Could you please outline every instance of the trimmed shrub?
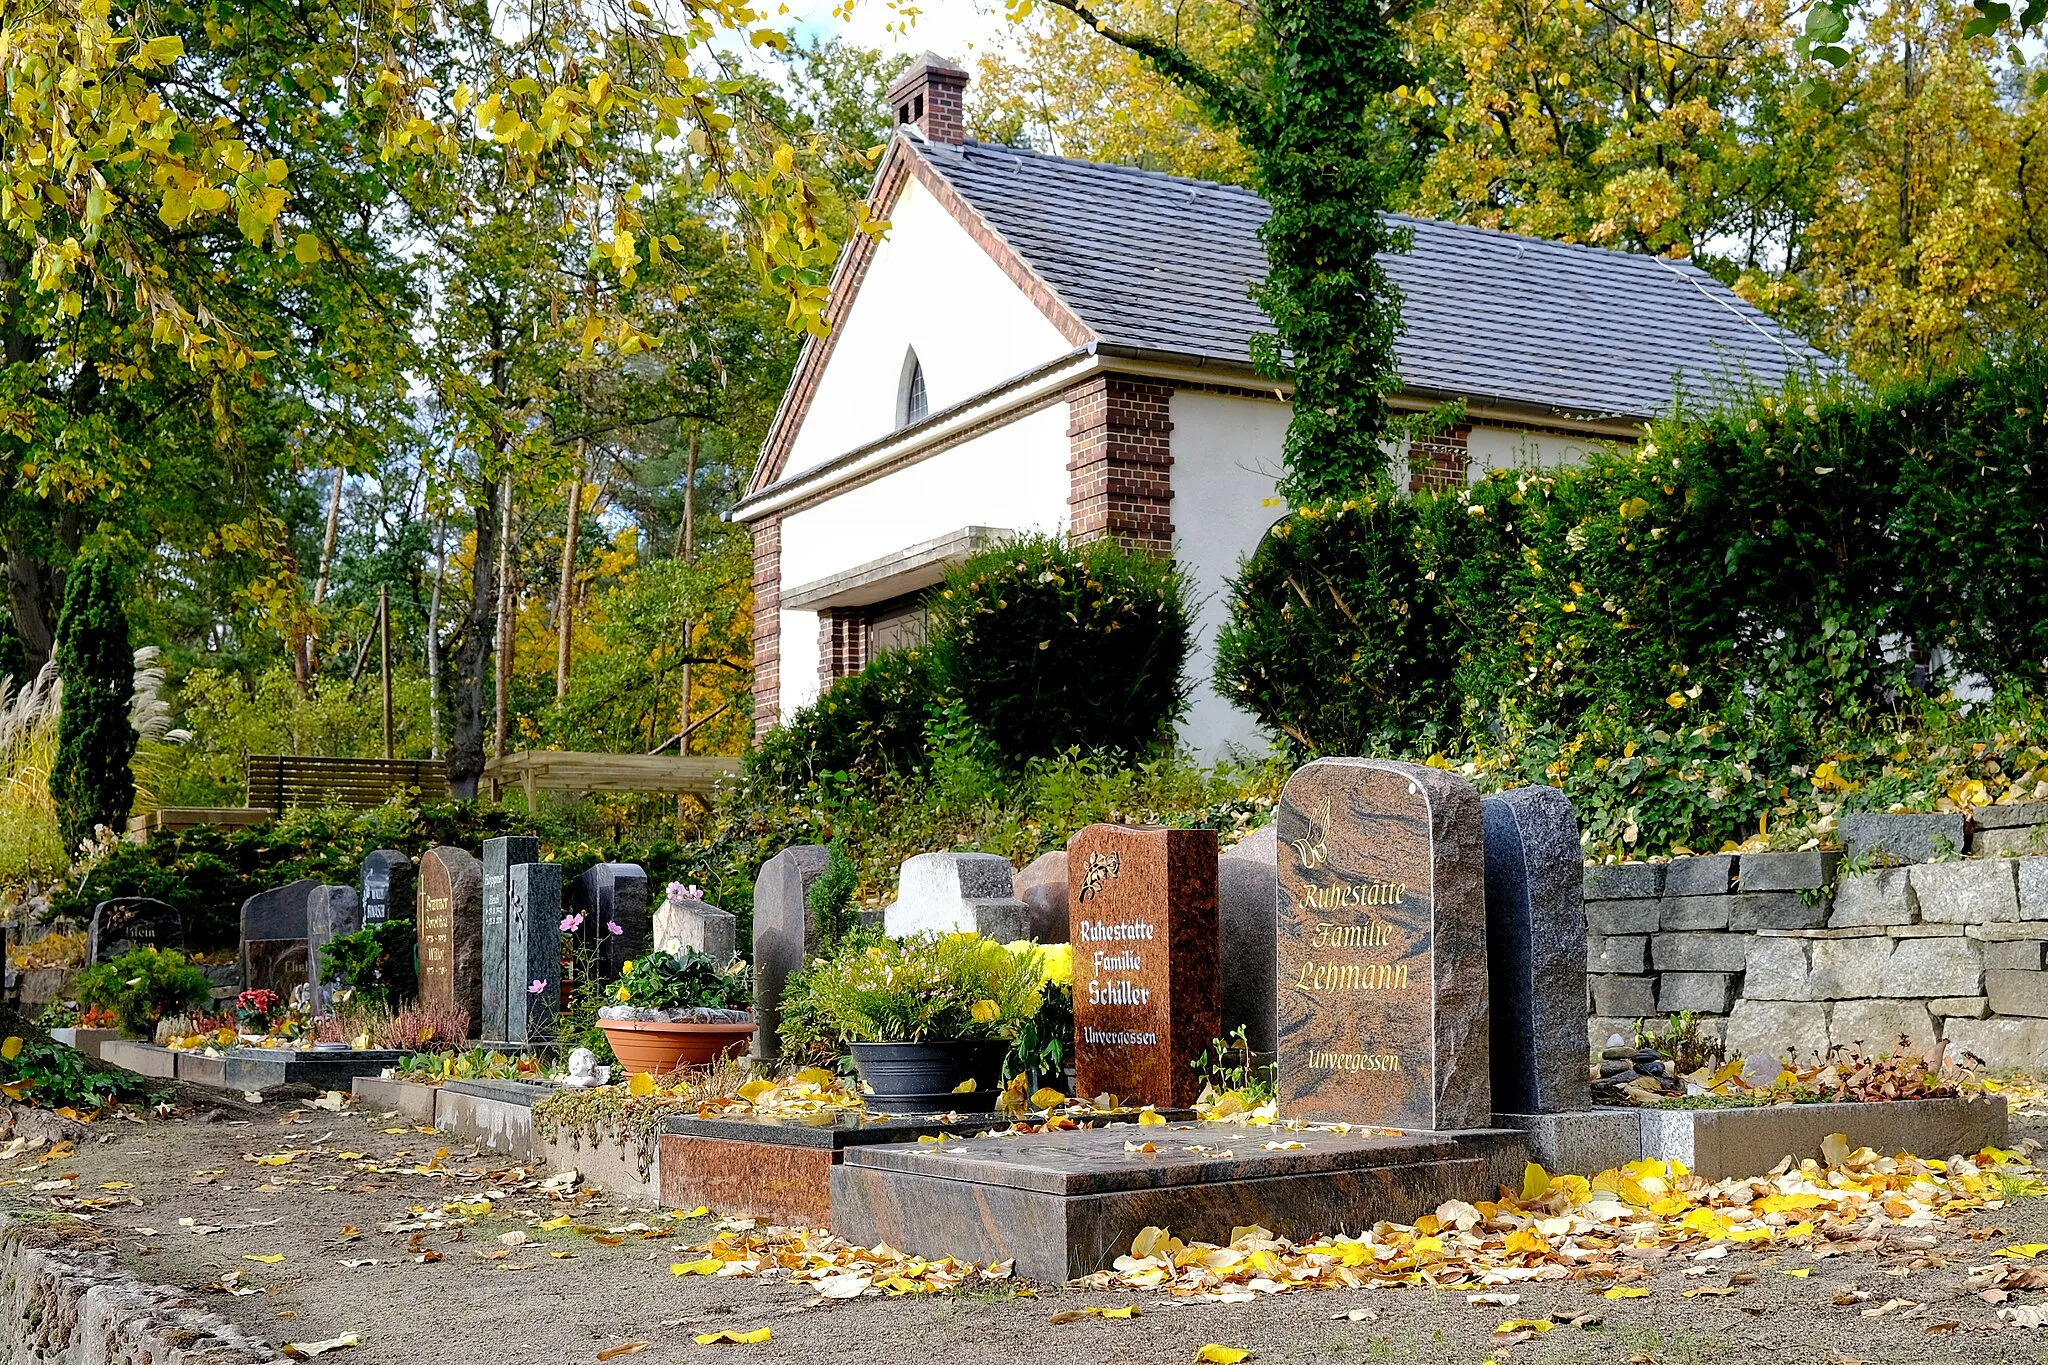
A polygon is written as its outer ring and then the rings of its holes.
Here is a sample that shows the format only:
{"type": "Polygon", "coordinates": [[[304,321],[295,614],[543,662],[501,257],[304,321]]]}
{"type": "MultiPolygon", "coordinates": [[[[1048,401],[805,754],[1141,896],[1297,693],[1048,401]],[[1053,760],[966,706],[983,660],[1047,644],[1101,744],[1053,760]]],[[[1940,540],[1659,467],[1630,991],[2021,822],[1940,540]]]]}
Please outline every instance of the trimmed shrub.
{"type": "Polygon", "coordinates": [[[1186,710],[1189,688],[1182,674],[1190,639],[1187,579],[1172,562],[1101,539],[1079,548],[1058,537],[1029,536],[975,555],[953,569],[930,599],[928,646],[939,692],[957,702],[997,755],[1009,765],[1074,749],[1139,755],[1171,743],[1170,727],[1186,710]]]}
{"type": "Polygon", "coordinates": [[[796,793],[817,782],[847,775],[915,774],[926,767],[925,724],[937,697],[926,651],[909,649],[880,652],[862,671],[837,682],[814,703],[798,710],[785,724],[770,731],[745,758],[746,776],[783,792],[796,793]]]}
{"type": "Polygon", "coordinates": [[[331,939],[321,949],[322,964],[330,978],[351,989],[364,1008],[395,1013],[418,995],[417,962],[417,932],[410,919],[389,919],[331,939]]]}
{"type": "Polygon", "coordinates": [[[129,718],[134,668],[117,567],[103,555],[88,555],[75,562],[68,573],[55,644],[55,662],[64,687],[58,734],[58,753],[49,779],[59,826],[68,851],[74,851],[103,824],[123,834],[136,791],[130,765],[138,742],[129,718]]]}
{"type": "Polygon", "coordinates": [[[89,968],[75,979],[72,988],[81,1007],[109,1009],[122,1031],[148,1040],[158,1021],[205,1005],[211,999],[211,981],[178,952],[141,949],[89,968]]]}

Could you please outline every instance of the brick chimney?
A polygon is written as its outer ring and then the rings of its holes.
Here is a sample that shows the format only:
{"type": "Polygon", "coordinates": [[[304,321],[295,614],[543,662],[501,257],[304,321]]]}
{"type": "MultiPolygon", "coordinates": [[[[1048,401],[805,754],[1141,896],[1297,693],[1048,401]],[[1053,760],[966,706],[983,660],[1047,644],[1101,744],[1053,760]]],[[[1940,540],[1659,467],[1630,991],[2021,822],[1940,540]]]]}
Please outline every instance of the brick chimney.
{"type": "Polygon", "coordinates": [[[958,144],[965,142],[964,91],[970,75],[965,70],[928,52],[914,63],[887,91],[896,124],[914,127],[928,142],[958,144]]]}

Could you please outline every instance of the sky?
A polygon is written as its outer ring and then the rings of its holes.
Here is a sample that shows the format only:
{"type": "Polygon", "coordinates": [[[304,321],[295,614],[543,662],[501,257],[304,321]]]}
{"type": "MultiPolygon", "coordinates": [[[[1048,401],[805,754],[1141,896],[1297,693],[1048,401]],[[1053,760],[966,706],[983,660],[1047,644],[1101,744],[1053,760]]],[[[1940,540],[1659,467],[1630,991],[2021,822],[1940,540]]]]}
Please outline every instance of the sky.
{"type": "Polygon", "coordinates": [[[789,9],[803,38],[840,36],[859,46],[913,54],[930,51],[973,70],[975,59],[996,46],[1009,22],[998,0],[905,0],[915,17],[909,20],[886,0],[858,0],[851,19],[845,22],[834,16],[834,0],[788,0],[789,9]]]}

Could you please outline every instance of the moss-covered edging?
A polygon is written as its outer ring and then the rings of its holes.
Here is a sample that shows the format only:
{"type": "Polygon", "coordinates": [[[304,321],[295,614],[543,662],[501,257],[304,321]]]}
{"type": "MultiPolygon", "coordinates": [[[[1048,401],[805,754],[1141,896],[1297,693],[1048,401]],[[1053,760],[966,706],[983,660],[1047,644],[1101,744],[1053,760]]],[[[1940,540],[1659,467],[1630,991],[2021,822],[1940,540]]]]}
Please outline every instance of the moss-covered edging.
{"type": "Polygon", "coordinates": [[[46,1225],[12,1216],[0,1216],[0,1291],[5,1297],[4,1321],[0,1321],[0,1352],[9,1362],[49,1362],[54,1365],[128,1365],[145,1361],[155,1365],[267,1365],[287,1359],[269,1344],[249,1336],[215,1314],[196,1308],[189,1292],[166,1286],[146,1285],[121,1269],[112,1253],[60,1248],[46,1225]]]}
{"type": "Polygon", "coordinates": [[[587,1143],[595,1153],[610,1147],[629,1161],[637,1160],[639,1178],[644,1182],[654,1181],[657,1141],[668,1119],[684,1112],[694,1113],[697,1106],[667,1095],[632,1096],[617,1086],[585,1091],[565,1090],[537,1101],[532,1111],[534,1133],[544,1142],[566,1144],[571,1151],[579,1151],[587,1143]]]}

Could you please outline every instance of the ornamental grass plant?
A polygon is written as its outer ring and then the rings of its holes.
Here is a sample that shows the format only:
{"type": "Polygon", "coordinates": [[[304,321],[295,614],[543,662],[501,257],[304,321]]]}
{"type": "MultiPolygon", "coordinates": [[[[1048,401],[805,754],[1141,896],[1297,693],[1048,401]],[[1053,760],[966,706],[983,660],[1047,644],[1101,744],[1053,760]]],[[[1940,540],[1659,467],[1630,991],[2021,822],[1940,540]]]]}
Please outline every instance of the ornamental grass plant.
{"type": "Polygon", "coordinates": [[[822,1043],[834,1049],[847,1042],[931,1042],[1011,1038],[1040,1012],[1046,987],[1048,962],[1044,953],[1031,943],[1003,945],[970,933],[926,934],[895,940],[870,932],[850,935],[833,955],[814,960],[791,979],[798,984],[785,996],[783,1030],[786,1054],[803,1059],[822,1043]],[[790,995],[798,997],[792,1019],[790,995]]]}

